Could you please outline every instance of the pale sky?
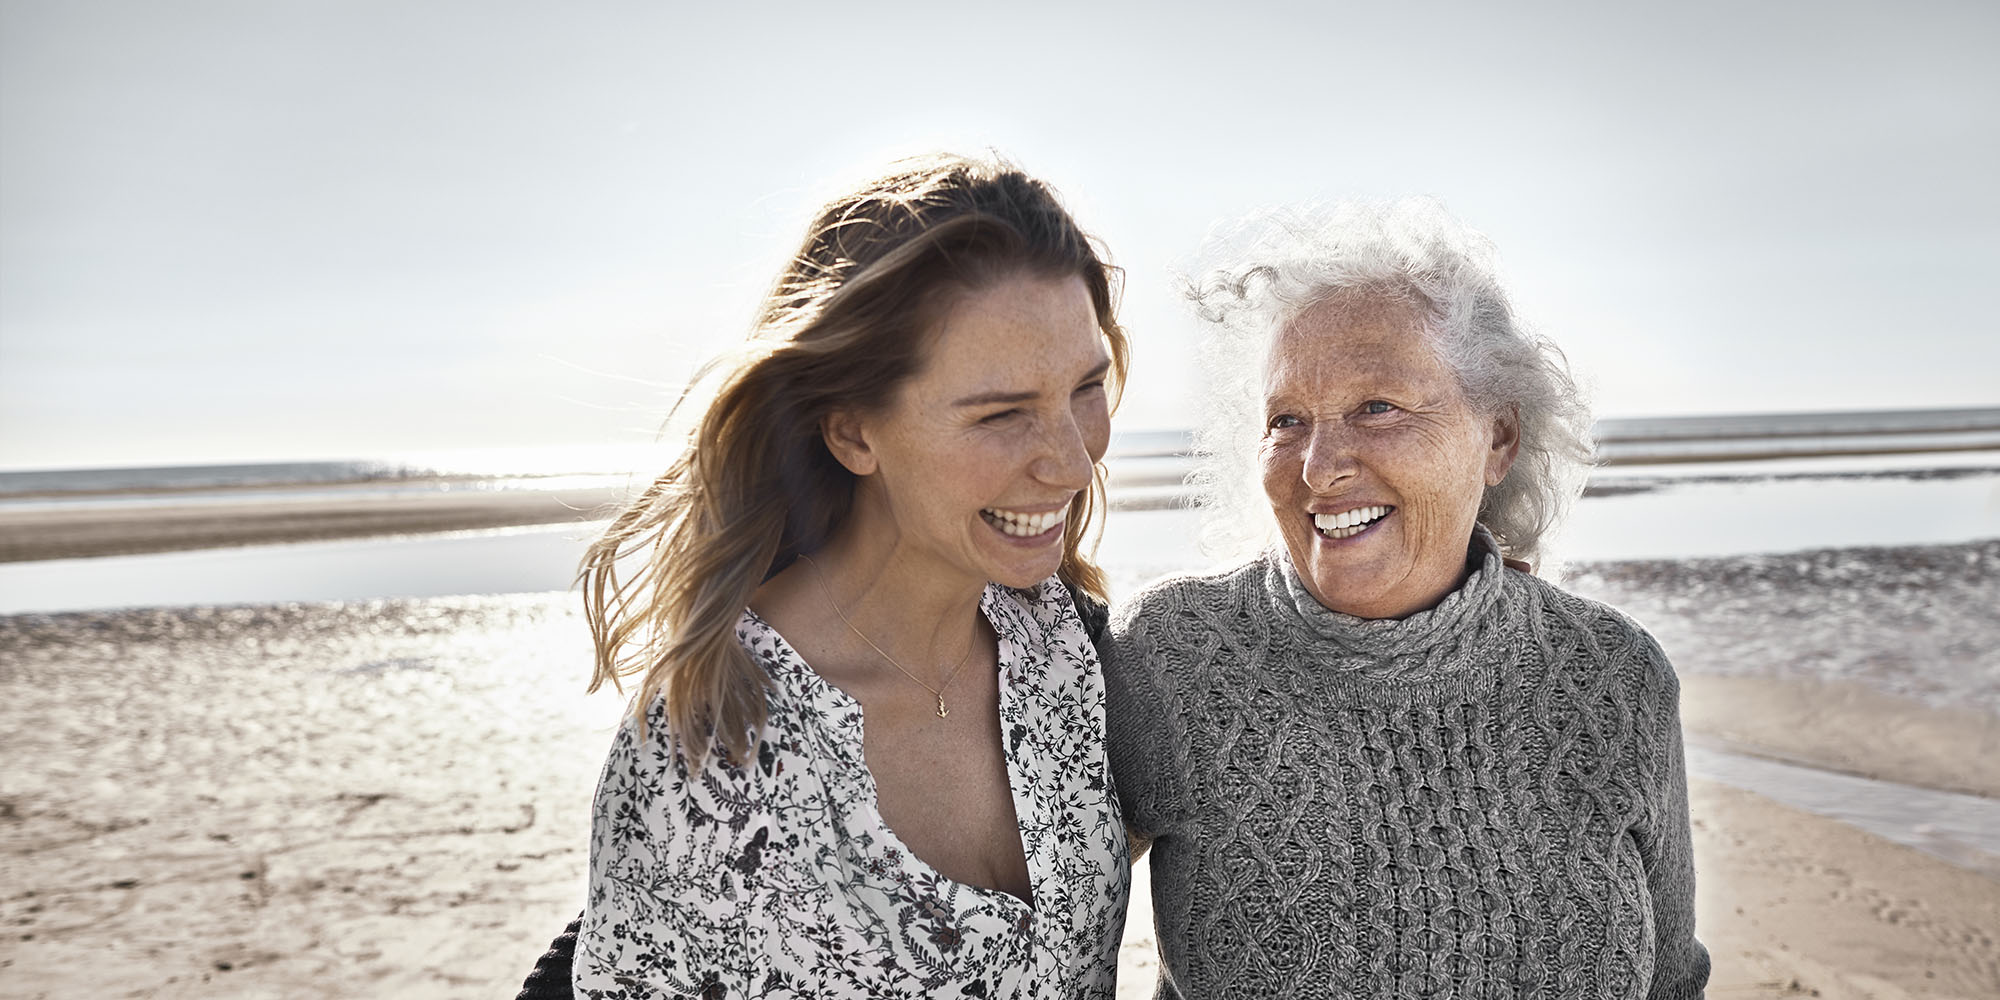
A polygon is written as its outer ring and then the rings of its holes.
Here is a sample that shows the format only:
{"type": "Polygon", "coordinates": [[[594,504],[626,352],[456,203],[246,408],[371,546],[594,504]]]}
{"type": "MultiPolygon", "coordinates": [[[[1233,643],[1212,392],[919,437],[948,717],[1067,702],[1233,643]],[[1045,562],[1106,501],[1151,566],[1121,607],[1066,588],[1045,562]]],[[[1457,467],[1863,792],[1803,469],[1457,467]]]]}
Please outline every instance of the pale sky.
{"type": "Polygon", "coordinates": [[[742,336],[755,302],[822,198],[902,152],[995,148],[1055,185],[1128,273],[1123,312],[1137,355],[1121,429],[1185,424],[1197,327],[1174,298],[1170,274],[1215,223],[1267,204],[1420,193],[1433,195],[1498,242],[1522,310],[1593,379],[1602,416],[2000,404],[2000,332],[1988,308],[2000,273],[2000,4],[1967,3],[1381,4],[721,4],[356,0],[0,0],[0,467],[359,457],[410,451],[645,442],[667,399],[698,361],[742,336]]]}

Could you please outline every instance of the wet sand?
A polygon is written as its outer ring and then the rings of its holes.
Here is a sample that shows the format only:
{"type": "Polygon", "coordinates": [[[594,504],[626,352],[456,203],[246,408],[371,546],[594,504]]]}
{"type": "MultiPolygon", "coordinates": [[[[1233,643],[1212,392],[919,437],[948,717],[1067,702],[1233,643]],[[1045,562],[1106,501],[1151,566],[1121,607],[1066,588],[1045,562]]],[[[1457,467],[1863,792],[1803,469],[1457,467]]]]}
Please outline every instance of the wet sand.
{"type": "Polygon", "coordinates": [[[2000,539],[1956,545],[1831,549],[1776,555],[1578,565],[1564,573],[1563,586],[1619,607],[1654,632],[1682,677],[1684,724],[1720,745],[1869,777],[2000,798],[2000,614],[2000,539]]]}
{"type": "Polygon", "coordinates": [[[24,509],[0,505],[0,562],[75,558],[507,527],[580,521],[604,515],[627,494],[621,489],[480,489],[479,484],[438,481],[425,488],[406,487],[391,491],[372,486],[324,487],[299,493],[281,490],[236,490],[205,497],[165,498],[141,507],[121,507],[115,504],[45,504],[24,509]]]}
{"type": "Polygon", "coordinates": [[[54,997],[510,997],[535,957],[580,906],[590,794],[619,704],[615,696],[586,697],[588,635],[564,596],[534,596],[0,619],[0,729],[9,735],[0,806],[0,994],[54,997]]]}
{"type": "MultiPolygon", "coordinates": [[[[581,904],[588,799],[621,702],[615,695],[583,696],[588,638],[571,596],[534,595],[0,618],[0,721],[8,763],[0,782],[0,995],[28,997],[510,997],[534,958],[581,904]]],[[[1684,677],[1684,715],[1692,738],[1923,786],[2000,795],[1992,762],[2000,681],[2000,541],[1970,545],[1575,567],[1569,586],[1623,606],[1658,634],[1684,677]]],[[[1693,787],[1701,934],[1715,956],[1714,997],[1989,997],[2000,993],[2000,881],[1733,788],[1702,781],[1693,787]]],[[[1148,956],[1139,940],[1126,954],[1125,996],[1149,996],[1148,956]]],[[[1144,938],[1148,919],[1135,906],[1132,939],[1144,938]]]]}

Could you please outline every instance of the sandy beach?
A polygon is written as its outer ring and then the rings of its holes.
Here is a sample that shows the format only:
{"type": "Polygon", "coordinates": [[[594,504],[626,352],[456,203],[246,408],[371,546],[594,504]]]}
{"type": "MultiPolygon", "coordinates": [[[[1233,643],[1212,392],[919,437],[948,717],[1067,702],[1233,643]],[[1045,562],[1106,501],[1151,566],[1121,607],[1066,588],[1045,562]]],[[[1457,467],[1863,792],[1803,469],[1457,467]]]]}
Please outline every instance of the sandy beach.
{"type": "MultiPolygon", "coordinates": [[[[534,595],[0,617],[0,732],[7,733],[0,824],[0,994],[12,997],[510,997],[541,948],[580,907],[588,798],[621,701],[614,694],[584,695],[588,635],[569,595],[534,595]]],[[[2000,733],[2000,541],[1961,545],[1571,567],[1567,585],[1625,608],[1659,635],[1682,673],[1689,739],[1926,787],[2000,796],[1994,749],[2000,733]]],[[[1693,791],[1701,934],[1716,959],[1713,997],[1991,997],[2000,990],[2000,881],[1725,784],[1696,780],[1693,791]]],[[[1150,996],[1149,926],[1140,904],[1129,931],[1122,996],[1150,996]]]]}

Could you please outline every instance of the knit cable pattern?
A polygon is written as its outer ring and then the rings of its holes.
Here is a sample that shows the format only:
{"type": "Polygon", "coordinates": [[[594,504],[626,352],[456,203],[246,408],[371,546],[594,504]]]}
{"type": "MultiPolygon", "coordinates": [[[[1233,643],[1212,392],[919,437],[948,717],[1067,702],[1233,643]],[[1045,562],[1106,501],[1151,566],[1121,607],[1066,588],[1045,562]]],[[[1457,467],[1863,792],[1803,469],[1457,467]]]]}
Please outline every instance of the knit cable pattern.
{"type": "Polygon", "coordinates": [[[1224,573],[1169,579],[1145,591],[1114,622],[1109,661],[1112,759],[1130,825],[1153,838],[1153,893],[1164,967],[1160,994],[1167,997],[1348,996],[1430,998],[1700,996],[1708,962],[1692,933],[1693,872],[1688,847],[1685,782],[1672,671],[1649,636],[1618,613],[1505,568],[1489,537],[1475,537],[1470,580],[1433,610],[1399,621],[1366,621],[1328,611],[1313,600],[1282,551],[1224,573]]]}

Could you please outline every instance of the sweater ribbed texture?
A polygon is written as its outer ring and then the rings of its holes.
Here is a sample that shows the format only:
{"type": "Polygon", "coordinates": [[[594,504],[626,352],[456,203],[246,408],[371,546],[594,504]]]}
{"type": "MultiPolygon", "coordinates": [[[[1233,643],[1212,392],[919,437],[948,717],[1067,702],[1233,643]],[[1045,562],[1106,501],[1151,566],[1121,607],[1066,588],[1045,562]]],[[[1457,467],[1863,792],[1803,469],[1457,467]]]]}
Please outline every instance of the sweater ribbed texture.
{"type": "Polygon", "coordinates": [[[1111,758],[1129,826],[1153,840],[1151,868],[1164,997],[1577,998],[1701,997],[1708,957],[1693,935],[1693,878],[1676,678],[1653,638],[1616,611],[1507,568],[1483,529],[1473,541],[1471,578],[1435,608],[1401,620],[1363,620],[1327,610],[1310,595],[1282,550],[1221,573],[1167,579],[1118,610],[1107,657],[1111,758]]]}

